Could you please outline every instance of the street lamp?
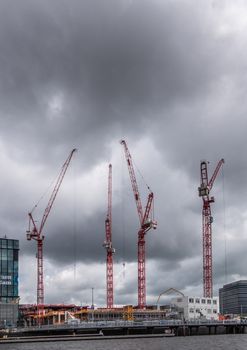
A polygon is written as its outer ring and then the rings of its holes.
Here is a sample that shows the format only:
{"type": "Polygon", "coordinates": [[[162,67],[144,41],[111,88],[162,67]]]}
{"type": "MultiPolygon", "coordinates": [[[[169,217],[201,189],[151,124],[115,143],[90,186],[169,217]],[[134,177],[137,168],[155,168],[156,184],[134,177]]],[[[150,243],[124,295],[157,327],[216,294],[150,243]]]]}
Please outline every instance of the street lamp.
{"type": "Polygon", "coordinates": [[[92,321],[94,321],[94,288],[93,287],[91,288],[92,292],[92,302],[91,306],[92,312],[92,321]]]}
{"type": "Polygon", "coordinates": [[[91,290],[92,288],[92,303],[91,308],[94,309],[94,289],[92,286],[91,290]]]}

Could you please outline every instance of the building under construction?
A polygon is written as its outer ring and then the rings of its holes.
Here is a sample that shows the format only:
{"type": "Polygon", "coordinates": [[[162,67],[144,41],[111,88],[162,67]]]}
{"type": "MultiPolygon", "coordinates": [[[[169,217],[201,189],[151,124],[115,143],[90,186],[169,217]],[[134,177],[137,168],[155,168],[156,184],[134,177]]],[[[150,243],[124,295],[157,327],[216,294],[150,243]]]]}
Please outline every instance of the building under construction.
{"type": "Polygon", "coordinates": [[[145,310],[134,307],[130,305],[111,309],[105,308],[101,308],[93,309],[87,306],[77,306],[73,304],[69,305],[57,304],[44,305],[43,310],[43,314],[37,313],[37,305],[33,304],[33,305],[27,304],[29,305],[20,305],[19,309],[20,315],[20,323],[24,326],[33,326],[41,324],[44,325],[59,325],[68,323],[85,322],[110,321],[136,321],[161,320],[169,318],[170,308],[169,306],[163,308],[157,309],[157,306],[151,306],[145,310]]]}

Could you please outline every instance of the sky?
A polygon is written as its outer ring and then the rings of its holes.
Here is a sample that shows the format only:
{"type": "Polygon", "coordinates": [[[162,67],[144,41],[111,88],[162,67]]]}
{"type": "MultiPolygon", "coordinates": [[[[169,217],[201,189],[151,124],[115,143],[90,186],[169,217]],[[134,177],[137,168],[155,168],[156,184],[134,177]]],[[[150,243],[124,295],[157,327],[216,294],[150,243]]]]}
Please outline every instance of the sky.
{"type": "Polygon", "coordinates": [[[247,278],[246,266],[247,214],[247,161],[245,155],[247,144],[247,103],[246,94],[247,72],[247,5],[245,0],[179,0],[70,0],[10,0],[0,0],[0,142],[1,180],[0,225],[1,236],[20,240],[19,289],[20,303],[36,303],[36,241],[26,241],[28,225],[28,213],[38,203],[33,213],[35,220],[40,222],[61,167],[73,148],[78,149],[71,162],[44,228],[44,274],[46,303],[75,303],[79,305],[90,305],[92,288],[96,306],[106,306],[106,253],[102,245],[105,239],[104,221],[106,217],[108,164],[113,164],[113,245],[116,250],[114,257],[114,305],[137,304],[137,244],[138,218],[123,149],[119,141],[125,139],[135,165],[136,177],[144,207],[148,194],[147,183],[154,193],[154,209],[158,227],[146,234],[146,260],[147,304],[155,304],[160,293],[172,287],[188,295],[202,295],[202,233],[201,220],[202,200],[198,196],[200,181],[200,160],[208,160],[209,177],[222,157],[226,161],[218,175],[211,193],[216,199],[212,206],[213,224],[213,276],[214,296],[225,283],[247,278]]]}

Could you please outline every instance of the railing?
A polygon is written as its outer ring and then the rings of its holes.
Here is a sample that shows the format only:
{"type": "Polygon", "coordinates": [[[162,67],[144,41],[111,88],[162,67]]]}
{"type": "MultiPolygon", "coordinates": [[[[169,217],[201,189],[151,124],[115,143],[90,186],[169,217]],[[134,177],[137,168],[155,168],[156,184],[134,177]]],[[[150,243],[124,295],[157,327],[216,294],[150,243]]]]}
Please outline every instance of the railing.
{"type": "Polygon", "coordinates": [[[124,328],[128,327],[132,328],[133,327],[148,327],[157,326],[155,327],[165,326],[169,327],[176,326],[211,326],[216,325],[214,326],[225,325],[247,325],[247,320],[221,320],[223,321],[215,320],[191,320],[187,321],[177,320],[161,320],[129,321],[122,321],[95,321],[81,322],[69,324],[44,325],[26,327],[15,329],[15,331],[28,331],[32,330],[34,331],[40,329],[44,330],[53,329],[81,329],[79,328],[91,329],[104,327],[105,328],[113,328],[120,327],[124,328]]]}

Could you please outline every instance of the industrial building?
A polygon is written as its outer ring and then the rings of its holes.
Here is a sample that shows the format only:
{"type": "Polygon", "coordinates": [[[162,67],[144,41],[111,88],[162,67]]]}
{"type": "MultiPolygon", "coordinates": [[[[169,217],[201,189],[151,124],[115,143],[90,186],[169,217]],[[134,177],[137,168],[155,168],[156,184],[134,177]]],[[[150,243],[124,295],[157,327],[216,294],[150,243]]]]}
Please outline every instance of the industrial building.
{"type": "Polygon", "coordinates": [[[221,288],[219,290],[220,313],[224,315],[228,314],[241,315],[247,315],[247,280],[238,280],[240,281],[233,282],[225,285],[221,288]]]}
{"type": "Polygon", "coordinates": [[[18,268],[19,246],[19,240],[9,239],[5,238],[0,238],[0,326],[2,327],[12,325],[16,325],[18,317],[18,304],[19,300],[18,289],[18,268]]]}
{"type": "Polygon", "coordinates": [[[203,318],[211,320],[216,320],[218,319],[219,307],[219,302],[218,297],[208,298],[203,297],[187,296],[180,296],[171,300],[171,303],[177,306],[178,308],[183,309],[184,319],[186,320],[199,319],[203,318]]]}

